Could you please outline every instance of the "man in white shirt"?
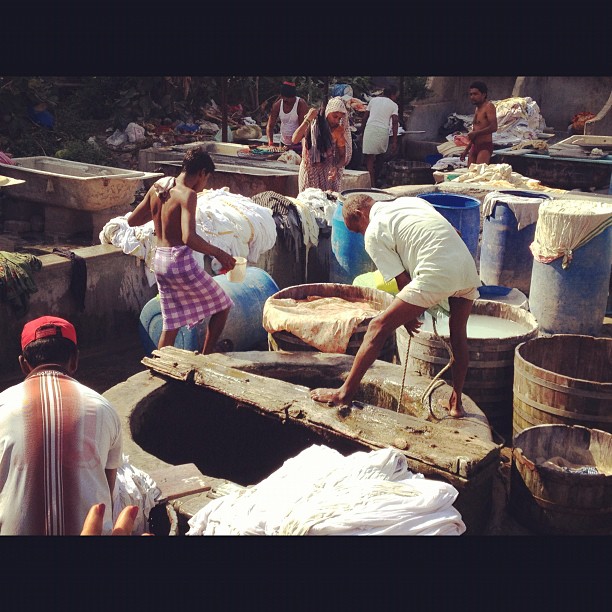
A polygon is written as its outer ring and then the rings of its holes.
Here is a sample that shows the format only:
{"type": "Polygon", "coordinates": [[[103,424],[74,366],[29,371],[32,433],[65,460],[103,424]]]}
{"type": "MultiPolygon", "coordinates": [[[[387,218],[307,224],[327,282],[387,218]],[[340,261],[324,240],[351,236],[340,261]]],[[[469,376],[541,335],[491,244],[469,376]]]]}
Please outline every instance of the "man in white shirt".
{"type": "Polygon", "coordinates": [[[465,416],[461,398],[468,366],[467,321],[472,308],[473,300],[479,297],[478,288],[481,283],[472,255],[455,229],[429,202],[417,197],[401,197],[391,201],[375,201],[367,194],[357,194],[348,197],[343,204],[343,217],[348,230],[364,234],[366,250],[387,282],[395,277],[399,290],[392,303],[384,312],[372,319],[347,379],[339,389],[314,389],[311,393],[312,399],[335,405],[350,404],[358,389],[362,378],[379,354],[386,340],[399,326],[404,325],[410,335],[417,333],[421,323],[418,319],[424,312],[447,298],[450,308],[450,341],[454,356],[452,368],[453,388],[448,407],[450,416],[457,418],[465,416]]]}
{"type": "Polygon", "coordinates": [[[363,119],[363,134],[362,151],[367,169],[370,175],[372,187],[376,187],[375,162],[378,155],[386,153],[389,145],[389,126],[391,121],[392,138],[391,151],[394,155],[397,151],[398,117],[398,106],[397,101],[399,94],[397,86],[391,85],[384,89],[382,96],[372,98],[369,103],[363,119]]]}

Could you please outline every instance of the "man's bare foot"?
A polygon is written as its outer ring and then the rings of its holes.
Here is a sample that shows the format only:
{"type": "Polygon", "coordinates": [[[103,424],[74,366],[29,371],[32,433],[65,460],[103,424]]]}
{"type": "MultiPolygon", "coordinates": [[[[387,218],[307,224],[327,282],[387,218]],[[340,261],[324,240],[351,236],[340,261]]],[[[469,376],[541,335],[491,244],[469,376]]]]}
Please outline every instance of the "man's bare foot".
{"type": "Polygon", "coordinates": [[[345,400],[341,399],[341,395],[338,389],[319,388],[311,390],[310,394],[311,398],[315,401],[325,403],[329,406],[343,406],[348,404],[345,400]]]}
{"type": "Polygon", "coordinates": [[[447,410],[452,418],[461,418],[466,416],[466,413],[460,401],[457,401],[457,394],[453,391],[449,399],[450,400],[441,400],[438,402],[440,406],[447,410]]]}

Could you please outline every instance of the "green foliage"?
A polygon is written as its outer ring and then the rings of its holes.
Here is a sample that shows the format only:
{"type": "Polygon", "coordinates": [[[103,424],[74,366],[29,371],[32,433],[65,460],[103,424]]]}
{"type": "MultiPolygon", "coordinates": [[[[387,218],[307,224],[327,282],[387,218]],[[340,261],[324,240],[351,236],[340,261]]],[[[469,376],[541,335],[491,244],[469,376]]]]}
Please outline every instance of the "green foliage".
{"type": "Polygon", "coordinates": [[[74,140],[68,140],[62,144],[62,149],[56,151],[53,156],[64,159],[99,165],[109,165],[112,161],[112,156],[108,151],[86,141],[74,140]]]}
{"type": "MultiPolygon", "coordinates": [[[[227,104],[234,106],[241,103],[244,114],[262,122],[266,120],[270,105],[278,97],[281,83],[286,80],[295,81],[298,95],[315,107],[328,96],[324,86],[342,82],[351,85],[354,96],[363,99],[363,94],[372,95],[372,76],[287,76],[173,77],[0,77],[0,149],[16,157],[60,154],[67,159],[103,164],[110,154],[103,145],[99,149],[86,142],[90,137],[102,134],[108,129],[123,129],[132,121],[140,124],[162,119],[193,121],[202,118],[204,109],[213,99],[219,107],[222,102],[222,79],[226,79],[227,104]],[[55,116],[54,129],[44,128],[34,123],[28,116],[29,108],[42,103],[55,116]]],[[[403,85],[403,99],[405,103],[428,96],[427,77],[396,77],[403,85]]]]}

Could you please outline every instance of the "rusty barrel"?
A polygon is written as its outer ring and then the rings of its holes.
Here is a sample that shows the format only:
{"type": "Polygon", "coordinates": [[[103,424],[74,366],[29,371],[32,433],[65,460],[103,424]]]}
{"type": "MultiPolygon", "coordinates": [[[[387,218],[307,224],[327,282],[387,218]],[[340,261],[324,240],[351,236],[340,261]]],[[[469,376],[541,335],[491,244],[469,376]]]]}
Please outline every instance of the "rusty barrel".
{"type": "Polygon", "coordinates": [[[509,503],[509,511],[523,525],[538,534],[559,535],[612,535],[612,434],[599,430],[576,425],[539,425],[525,429],[514,437],[509,503]]]}
{"type": "MultiPolygon", "coordinates": [[[[293,286],[285,288],[270,296],[271,299],[288,299],[303,300],[314,296],[323,297],[335,297],[350,300],[365,300],[382,311],[392,303],[393,296],[384,291],[376,289],[336,283],[314,283],[293,286]]],[[[268,334],[269,340],[269,345],[272,350],[295,351],[317,351],[317,348],[310,345],[289,331],[276,331],[268,334]]],[[[362,343],[371,318],[367,318],[356,327],[350,338],[345,354],[355,355],[362,343]]],[[[385,361],[392,362],[396,353],[396,337],[392,334],[385,342],[378,358],[385,361]]]]}
{"type": "Polygon", "coordinates": [[[515,358],[513,396],[513,431],[515,435],[527,428],[542,424],[580,425],[598,429],[612,433],[612,339],[570,334],[562,334],[549,337],[534,338],[516,347],[515,358]]]}
{"type": "MultiPolygon", "coordinates": [[[[519,324],[524,331],[515,335],[499,338],[470,338],[470,325],[468,320],[468,336],[469,364],[463,392],[472,399],[485,414],[492,428],[505,439],[510,439],[512,428],[512,389],[514,374],[514,352],[517,345],[537,336],[538,331],[536,319],[527,311],[520,307],[488,300],[475,300],[471,314],[502,318],[519,324]]],[[[404,327],[399,327],[396,333],[399,359],[404,364],[409,344],[408,368],[422,375],[433,378],[449,363],[450,357],[447,347],[442,340],[449,343],[449,336],[442,334],[438,339],[431,331],[421,330],[408,343],[409,337],[404,327]]],[[[442,376],[445,381],[452,383],[452,370],[448,369],[442,376]]]]}

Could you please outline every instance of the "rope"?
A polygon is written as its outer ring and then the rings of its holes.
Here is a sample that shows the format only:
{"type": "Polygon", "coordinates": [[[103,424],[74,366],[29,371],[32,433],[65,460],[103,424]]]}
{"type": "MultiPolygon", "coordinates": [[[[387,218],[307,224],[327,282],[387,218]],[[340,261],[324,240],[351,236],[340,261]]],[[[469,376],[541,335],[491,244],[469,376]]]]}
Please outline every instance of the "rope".
{"type": "MultiPolygon", "coordinates": [[[[434,338],[440,341],[446,348],[449,354],[450,359],[448,364],[437,373],[428,386],[421,397],[421,404],[425,409],[425,402],[430,394],[437,388],[445,383],[439,378],[451,367],[454,362],[454,357],[451,346],[438,335],[436,323],[437,318],[432,316],[434,338]]],[[[404,367],[399,398],[397,411],[399,412],[402,404],[409,353],[412,336],[409,336],[408,344],[404,361],[404,367]]],[[[434,414],[430,401],[428,409],[432,417],[438,420],[442,420],[434,414]]]]}

